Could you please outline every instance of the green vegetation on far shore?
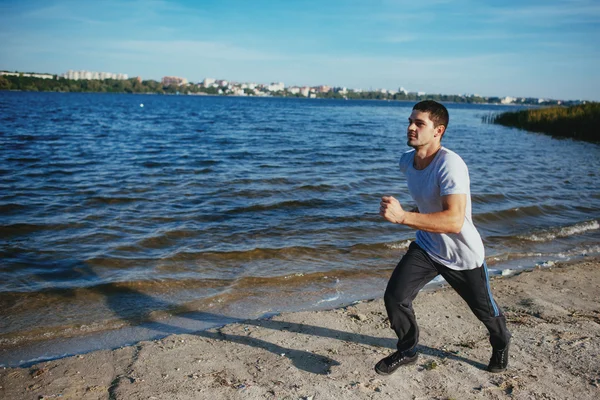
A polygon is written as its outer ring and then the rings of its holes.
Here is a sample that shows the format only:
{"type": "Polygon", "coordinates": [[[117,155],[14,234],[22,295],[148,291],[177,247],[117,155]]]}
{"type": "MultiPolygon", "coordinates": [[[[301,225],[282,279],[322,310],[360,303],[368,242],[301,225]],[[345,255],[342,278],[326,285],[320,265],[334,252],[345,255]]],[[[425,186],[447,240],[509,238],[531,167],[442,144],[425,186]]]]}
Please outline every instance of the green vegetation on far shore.
{"type": "Polygon", "coordinates": [[[594,102],[566,107],[554,107],[529,109],[504,113],[483,118],[485,122],[493,123],[526,130],[548,134],[553,136],[577,139],[592,142],[600,142],[600,103],[594,102]]]}
{"type": "MultiPolygon", "coordinates": [[[[71,80],[56,76],[52,79],[45,79],[20,75],[0,75],[0,90],[59,92],[127,93],[201,95],[229,95],[228,90],[223,91],[214,87],[206,88],[200,85],[191,83],[179,86],[174,84],[168,85],[152,80],[139,80],[135,78],[124,80],[109,79],[105,80],[71,80]]],[[[410,101],[433,100],[442,102],[465,103],[477,103],[500,104],[503,98],[498,97],[485,97],[474,95],[421,94],[410,92],[385,93],[381,91],[357,91],[349,90],[343,93],[332,90],[325,93],[314,93],[315,97],[330,99],[387,100],[410,101]]],[[[244,89],[245,95],[254,96],[305,97],[300,94],[294,94],[286,90],[275,92],[267,92],[264,87],[253,89],[244,89]]],[[[536,98],[521,98],[515,104],[526,105],[539,105],[540,101],[536,98]]],[[[541,105],[549,105],[562,104],[567,105],[580,103],[580,101],[563,102],[556,100],[545,100],[541,105]]]]}

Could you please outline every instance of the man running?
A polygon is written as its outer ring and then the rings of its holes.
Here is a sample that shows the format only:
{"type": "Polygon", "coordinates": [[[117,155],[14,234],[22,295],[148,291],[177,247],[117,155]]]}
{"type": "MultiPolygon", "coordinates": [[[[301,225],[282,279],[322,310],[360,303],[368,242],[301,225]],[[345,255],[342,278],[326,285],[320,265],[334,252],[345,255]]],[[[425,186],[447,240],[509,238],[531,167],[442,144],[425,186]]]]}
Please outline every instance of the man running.
{"type": "Polygon", "coordinates": [[[400,159],[400,169],[406,176],[408,189],[417,206],[415,212],[405,211],[397,199],[388,195],[381,198],[380,215],[390,222],[406,225],[417,230],[416,238],[398,264],[389,280],[384,298],[390,323],[398,338],[397,351],[377,363],[375,367],[376,372],[383,375],[391,374],[400,366],[416,362],[418,355],[416,350],[419,334],[412,303],[421,288],[440,273],[467,303],[473,312],[489,331],[493,353],[487,369],[491,372],[502,372],[507,368],[510,337],[505,318],[493,299],[490,288],[487,267],[484,260],[484,248],[482,240],[472,221],[471,210],[470,182],[468,169],[461,157],[441,145],[441,140],[448,126],[449,116],[446,107],[434,101],[422,101],[415,105],[410,116],[406,144],[414,149],[403,154],[400,159]]]}

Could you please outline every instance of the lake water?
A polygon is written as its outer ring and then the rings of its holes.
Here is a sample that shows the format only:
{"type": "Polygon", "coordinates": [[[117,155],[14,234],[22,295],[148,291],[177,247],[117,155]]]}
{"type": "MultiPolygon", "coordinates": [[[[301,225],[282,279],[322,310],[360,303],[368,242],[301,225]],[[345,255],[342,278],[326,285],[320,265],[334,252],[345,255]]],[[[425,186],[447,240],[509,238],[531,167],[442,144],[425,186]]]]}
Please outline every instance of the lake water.
{"type": "MultiPolygon", "coordinates": [[[[414,103],[304,99],[0,92],[0,247],[0,365],[23,365],[29,362],[99,348],[107,348],[177,332],[197,330],[239,318],[255,318],[284,311],[332,307],[382,295],[388,277],[415,234],[410,229],[385,222],[378,214],[379,197],[388,193],[412,206],[397,160],[406,147],[406,122],[414,103]]],[[[487,263],[494,273],[600,254],[600,146],[481,123],[483,115],[516,109],[507,106],[448,104],[451,123],[442,143],[462,156],[470,168],[474,220],[484,239],[487,263]]]]}

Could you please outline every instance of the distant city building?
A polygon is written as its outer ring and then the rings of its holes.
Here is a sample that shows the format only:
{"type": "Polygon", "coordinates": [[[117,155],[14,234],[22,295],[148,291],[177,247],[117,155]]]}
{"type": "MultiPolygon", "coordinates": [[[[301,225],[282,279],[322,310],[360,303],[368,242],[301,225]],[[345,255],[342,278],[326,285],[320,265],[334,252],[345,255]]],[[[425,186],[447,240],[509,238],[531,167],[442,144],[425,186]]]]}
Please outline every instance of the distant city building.
{"type": "Polygon", "coordinates": [[[278,82],[280,83],[272,83],[266,87],[267,90],[271,92],[275,92],[282,91],[286,88],[285,87],[284,83],[278,82]]]}
{"type": "Polygon", "coordinates": [[[315,87],[316,92],[321,93],[327,93],[332,89],[328,86],[326,85],[323,85],[315,87]]]}
{"type": "Polygon", "coordinates": [[[308,97],[310,94],[310,88],[305,86],[300,88],[300,94],[305,97],[308,97]]]}
{"type": "Polygon", "coordinates": [[[85,71],[87,70],[76,71],[70,70],[65,73],[61,75],[61,77],[72,80],[104,80],[108,79],[123,80],[127,80],[129,75],[120,73],[101,72],[85,71]]]}
{"type": "Polygon", "coordinates": [[[188,83],[188,79],[174,76],[166,76],[164,77],[163,77],[161,82],[163,86],[174,85],[180,86],[188,83]]]}
{"type": "Polygon", "coordinates": [[[16,76],[31,77],[45,79],[53,79],[54,75],[49,74],[29,73],[12,72],[4,71],[0,71],[0,76],[4,75],[7,76],[16,76]]]}
{"type": "Polygon", "coordinates": [[[202,84],[201,85],[206,88],[211,87],[211,85],[215,83],[216,81],[215,79],[209,78],[205,78],[202,82],[202,84]]]}
{"type": "Polygon", "coordinates": [[[409,93],[405,88],[401,87],[400,86],[399,93],[401,93],[405,95],[407,95],[409,93]]]}
{"type": "Polygon", "coordinates": [[[301,88],[293,86],[295,87],[292,87],[288,88],[288,92],[290,92],[292,94],[298,94],[300,93],[300,89],[301,88]]]}
{"type": "Polygon", "coordinates": [[[508,96],[501,99],[501,103],[504,104],[511,104],[515,102],[516,100],[517,99],[508,96]]]}

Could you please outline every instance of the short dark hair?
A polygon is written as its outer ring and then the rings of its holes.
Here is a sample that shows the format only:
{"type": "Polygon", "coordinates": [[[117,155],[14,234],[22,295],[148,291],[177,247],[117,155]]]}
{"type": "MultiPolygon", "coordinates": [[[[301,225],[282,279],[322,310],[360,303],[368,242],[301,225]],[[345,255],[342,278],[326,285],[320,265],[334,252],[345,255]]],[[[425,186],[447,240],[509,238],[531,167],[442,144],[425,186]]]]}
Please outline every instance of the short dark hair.
{"type": "Polygon", "coordinates": [[[425,100],[415,104],[413,110],[429,113],[429,117],[433,122],[435,127],[442,125],[447,128],[449,121],[449,114],[445,106],[435,101],[431,100],[425,100]]]}

